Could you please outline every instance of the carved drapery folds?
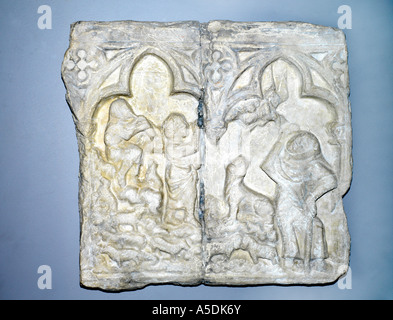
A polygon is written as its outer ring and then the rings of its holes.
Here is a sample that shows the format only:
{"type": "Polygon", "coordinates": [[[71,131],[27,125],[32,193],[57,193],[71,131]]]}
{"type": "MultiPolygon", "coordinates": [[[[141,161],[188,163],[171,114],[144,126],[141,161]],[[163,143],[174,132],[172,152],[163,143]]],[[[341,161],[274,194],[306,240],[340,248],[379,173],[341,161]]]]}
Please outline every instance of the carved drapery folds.
{"type": "Polygon", "coordinates": [[[67,97],[76,127],[80,157],[80,190],[79,194],[81,225],[80,273],[82,285],[110,290],[133,289],[156,283],[250,285],[269,283],[294,284],[330,283],[336,280],[348,267],[350,241],[342,201],[351,181],[351,133],[346,43],[342,31],[303,23],[244,23],[224,21],[208,22],[150,23],[124,22],[80,22],[72,26],[70,43],[62,67],[62,76],[67,89],[67,97]]]}

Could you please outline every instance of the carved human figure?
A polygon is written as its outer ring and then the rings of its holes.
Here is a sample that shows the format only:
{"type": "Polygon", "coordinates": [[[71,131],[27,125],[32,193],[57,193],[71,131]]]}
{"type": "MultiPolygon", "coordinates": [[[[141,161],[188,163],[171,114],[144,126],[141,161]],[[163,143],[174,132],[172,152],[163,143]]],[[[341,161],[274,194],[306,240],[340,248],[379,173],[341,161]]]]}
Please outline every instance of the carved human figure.
{"type": "Polygon", "coordinates": [[[245,176],[247,172],[248,163],[244,157],[240,155],[229,164],[226,169],[226,176],[224,190],[226,202],[228,203],[228,214],[224,217],[213,210],[205,217],[206,230],[209,242],[207,245],[208,256],[211,258],[217,255],[230,259],[231,255],[237,250],[242,250],[248,253],[254,264],[257,264],[259,258],[268,259],[277,264],[277,255],[275,246],[276,240],[276,235],[273,223],[274,210],[271,201],[265,196],[247,187],[244,181],[245,176]]]}
{"type": "Polygon", "coordinates": [[[151,139],[154,137],[155,133],[153,128],[149,121],[143,116],[136,116],[128,103],[123,99],[117,99],[110,105],[109,114],[109,119],[105,130],[104,139],[106,147],[105,153],[107,158],[117,169],[117,180],[120,186],[123,188],[127,185],[126,177],[130,169],[134,168],[133,175],[136,177],[139,173],[140,166],[142,161],[143,150],[136,144],[130,142],[130,139],[138,135],[139,135],[141,139],[151,139]]]}
{"type": "MultiPolygon", "coordinates": [[[[244,181],[247,171],[249,165],[246,159],[241,154],[231,162],[226,168],[226,172],[224,188],[225,198],[229,206],[229,220],[235,220],[239,218],[239,213],[242,207],[251,207],[253,214],[257,214],[257,215],[265,209],[257,205],[262,202],[269,203],[269,199],[265,196],[253,190],[246,185],[244,181]]],[[[268,206],[265,207],[266,211],[269,211],[268,206]]]]}
{"type": "MultiPolygon", "coordinates": [[[[265,196],[253,190],[246,185],[244,181],[249,164],[241,154],[229,164],[226,169],[226,176],[224,188],[225,192],[225,197],[229,206],[229,215],[226,224],[231,225],[236,224],[238,230],[241,230],[238,248],[248,251],[254,263],[257,263],[258,258],[265,258],[270,259],[275,264],[277,256],[275,245],[276,239],[276,234],[273,223],[274,210],[270,200],[265,196]]],[[[231,227],[226,232],[230,231],[231,227]]]]}
{"type": "Polygon", "coordinates": [[[197,190],[196,186],[197,178],[197,170],[200,166],[199,155],[194,135],[191,128],[184,115],[177,113],[171,113],[163,122],[162,127],[164,136],[165,154],[167,162],[165,174],[165,181],[168,194],[165,219],[173,222],[174,220],[183,221],[193,221],[192,215],[194,215],[194,221],[200,221],[195,206],[197,195],[197,190]]]}
{"type": "Polygon", "coordinates": [[[252,130],[259,126],[263,127],[263,126],[270,121],[281,121],[283,117],[279,114],[278,114],[276,110],[281,101],[279,96],[274,89],[270,89],[266,91],[263,99],[258,99],[254,98],[241,101],[231,109],[228,112],[225,117],[225,121],[228,122],[236,120],[240,120],[252,130]]]}
{"type": "Polygon", "coordinates": [[[318,268],[324,268],[324,260],[328,256],[323,223],[317,216],[316,201],[323,195],[337,187],[337,178],[322,154],[320,144],[316,136],[309,132],[297,131],[286,139],[280,140],[274,146],[261,167],[277,184],[276,215],[282,241],[282,250],[281,254],[284,266],[290,268],[297,268],[303,264],[294,262],[303,261],[304,270],[309,270],[312,262],[318,268]]]}

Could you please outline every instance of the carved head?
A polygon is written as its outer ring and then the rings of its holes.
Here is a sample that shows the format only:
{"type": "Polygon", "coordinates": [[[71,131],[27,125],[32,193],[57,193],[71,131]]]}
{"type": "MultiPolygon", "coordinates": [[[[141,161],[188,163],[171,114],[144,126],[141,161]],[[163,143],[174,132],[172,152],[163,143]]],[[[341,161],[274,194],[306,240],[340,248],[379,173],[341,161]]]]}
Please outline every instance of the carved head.
{"type": "Polygon", "coordinates": [[[241,155],[236,158],[228,165],[226,170],[227,172],[227,176],[230,177],[244,177],[246,174],[248,166],[248,163],[245,158],[241,155]]]}
{"type": "Polygon", "coordinates": [[[190,127],[186,119],[183,114],[177,113],[171,113],[164,121],[162,126],[164,134],[167,139],[169,139],[174,142],[179,142],[186,138],[189,134],[190,127]]]}
{"type": "Polygon", "coordinates": [[[281,167],[284,173],[293,181],[302,181],[309,170],[315,161],[323,162],[327,167],[328,165],[322,156],[320,144],[316,136],[310,132],[302,131],[298,131],[288,140],[280,155],[281,161],[281,167]]]}
{"type": "Polygon", "coordinates": [[[111,120],[115,119],[122,120],[128,120],[136,117],[128,103],[123,99],[118,99],[111,103],[110,108],[109,114],[111,120]]]}
{"type": "Polygon", "coordinates": [[[320,143],[319,142],[315,135],[309,132],[304,131],[300,131],[286,142],[285,154],[285,158],[289,160],[298,160],[302,161],[302,160],[306,161],[314,159],[320,155],[321,153],[320,143]]]}

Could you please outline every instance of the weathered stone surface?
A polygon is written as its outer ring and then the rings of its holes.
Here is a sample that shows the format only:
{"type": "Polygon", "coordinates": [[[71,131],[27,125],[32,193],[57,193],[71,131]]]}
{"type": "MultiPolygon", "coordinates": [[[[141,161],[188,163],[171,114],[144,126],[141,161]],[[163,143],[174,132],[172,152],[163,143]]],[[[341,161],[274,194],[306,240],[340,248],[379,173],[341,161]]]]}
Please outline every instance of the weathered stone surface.
{"type": "Polygon", "coordinates": [[[161,23],[120,21],[116,22],[79,22],[72,26],[70,42],[62,67],[62,76],[67,89],[67,98],[75,121],[80,157],[80,206],[81,228],[80,271],[82,285],[110,290],[136,289],[153,283],[247,285],[272,283],[287,284],[331,283],[348,270],[350,240],[342,200],[351,182],[351,132],[346,44],[343,33],[339,30],[302,23],[242,23],[229,21],[161,23]]]}
{"type": "Polygon", "coordinates": [[[204,242],[205,260],[205,279],[213,283],[230,284],[282,283],[324,283],[334,281],[347,269],[350,243],[342,201],[351,181],[351,129],[348,96],[349,92],[346,47],[343,33],[335,29],[300,23],[239,23],[223,21],[214,21],[205,26],[202,42],[205,100],[207,105],[205,158],[203,176],[205,191],[205,230],[207,235],[204,242]]]}

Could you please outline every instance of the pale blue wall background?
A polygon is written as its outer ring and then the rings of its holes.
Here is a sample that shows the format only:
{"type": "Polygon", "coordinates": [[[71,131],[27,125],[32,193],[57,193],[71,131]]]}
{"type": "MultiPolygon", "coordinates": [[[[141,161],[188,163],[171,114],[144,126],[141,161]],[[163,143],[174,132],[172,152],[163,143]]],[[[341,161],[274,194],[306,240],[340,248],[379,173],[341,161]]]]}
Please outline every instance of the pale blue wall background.
{"type": "Polygon", "coordinates": [[[161,0],[126,1],[70,0],[1,0],[0,5],[0,213],[0,298],[7,299],[278,299],[393,299],[393,147],[393,92],[392,88],[393,2],[389,0],[332,0],[274,0],[218,0],[181,1],[161,0]],[[60,68],[64,53],[68,46],[69,25],[76,20],[152,20],[161,21],[198,20],[202,22],[217,19],[244,21],[278,21],[295,20],[336,27],[339,16],[336,9],[342,4],[351,5],[353,17],[353,30],[345,30],[348,42],[353,120],[353,149],[354,167],[352,187],[344,199],[352,241],[351,261],[352,277],[352,290],[340,290],[337,285],[310,287],[295,286],[291,287],[271,286],[237,288],[200,286],[196,287],[154,286],[137,291],[114,294],[83,289],[79,285],[79,270],[78,157],[74,125],[65,98],[65,89],[61,80],[60,68]],[[50,265],[53,273],[53,290],[39,290],[37,286],[37,267],[44,264],[50,265]],[[53,30],[39,30],[37,8],[44,4],[51,5],[53,16],[53,30]]]}

